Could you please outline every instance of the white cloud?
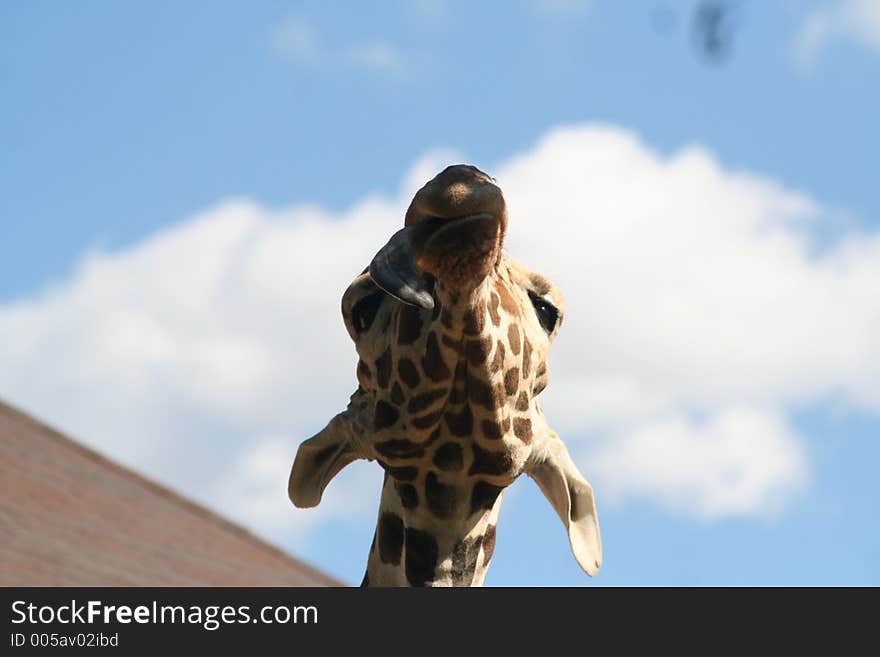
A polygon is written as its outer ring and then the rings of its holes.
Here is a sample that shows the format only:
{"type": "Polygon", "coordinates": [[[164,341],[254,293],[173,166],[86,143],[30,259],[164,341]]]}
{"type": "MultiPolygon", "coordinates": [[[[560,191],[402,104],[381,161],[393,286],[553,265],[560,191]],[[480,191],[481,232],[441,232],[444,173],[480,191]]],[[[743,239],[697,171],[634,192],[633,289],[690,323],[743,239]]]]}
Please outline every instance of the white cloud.
{"type": "MultiPolygon", "coordinates": [[[[264,446],[288,435],[291,456],[298,442],[317,430],[346,404],[356,361],[339,314],[338,304],[342,291],[376,250],[356,234],[389,234],[403,210],[392,202],[366,199],[346,217],[330,217],[306,206],[278,213],[245,201],[227,201],[128,250],[113,254],[93,253],[84,258],[71,280],[33,300],[0,307],[0,395],[20,404],[106,453],[226,513],[237,515],[240,508],[261,505],[265,497],[259,469],[245,455],[281,453],[264,446]]],[[[294,510],[286,502],[286,474],[292,460],[285,456],[274,475],[284,478],[272,483],[291,516],[294,510]]],[[[248,524],[269,532],[275,525],[259,515],[248,524]]],[[[331,505],[314,513],[316,519],[345,510],[331,505]]],[[[297,528],[275,538],[289,544],[297,528]]]]}
{"type": "Polygon", "coordinates": [[[669,508],[710,517],[733,515],[770,515],[779,512],[792,495],[798,493],[805,482],[806,464],[802,446],[783,418],[776,413],[734,408],[722,410],[708,421],[694,422],[682,417],[655,420],[616,435],[596,450],[586,452],[584,458],[597,471],[596,487],[611,498],[641,497],[658,499],[669,508]]]}
{"type": "Polygon", "coordinates": [[[275,53],[295,61],[313,63],[318,60],[320,55],[319,38],[317,31],[309,22],[302,18],[289,18],[277,26],[271,31],[269,39],[271,49],[275,53]]]}
{"type": "Polygon", "coordinates": [[[348,59],[354,64],[370,70],[392,74],[402,73],[406,67],[404,58],[400,52],[390,44],[385,42],[374,42],[351,47],[347,52],[348,59]]]}
{"type": "MultiPolygon", "coordinates": [[[[688,147],[669,157],[660,156],[623,129],[592,125],[554,129],[533,148],[491,168],[510,201],[509,252],[559,282],[567,298],[567,321],[552,355],[553,379],[543,398],[547,416],[580,457],[584,473],[596,479],[599,496],[642,499],[701,517],[760,513],[778,508],[808,480],[804,445],[786,419],[793,409],[827,399],[876,414],[880,406],[880,234],[848,233],[817,252],[812,237],[823,212],[813,200],[756,175],[726,170],[704,148],[688,147]]],[[[380,475],[373,464],[343,475],[317,510],[295,511],[285,499],[286,476],[296,447],[344,406],[355,382],[356,357],[339,315],[340,294],[399,225],[413,189],[454,156],[437,151],[411,167],[396,198],[368,197],[341,214],[302,204],[277,211],[246,200],[225,201],[124,251],[87,253],[71,278],[35,298],[0,306],[0,394],[109,454],[203,501],[285,545],[301,544],[310,527],[330,519],[368,519],[375,511],[380,475]]]]}
{"type": "Polygon", "coordinates": [[[822,49],[834,40],[844,40],[851,41],[863,47],[880,52],[880,0],[839,0],[835,3],[827,4],[808,13],[800,27],[794,43],[794,52],[797,62],[803,66],[808,66],[813,62],[822,49]]]}
{"type": "Polygon", "coordinates": [[[880,373],[870,365],[880,357],[880,297],[874,293],[880,278],[880,234],[848,234],[816,255],[810,231],[822,218],[812,200],[749,174],[725,171],[711,155],[699,147],[686,148],[669,158],[658,157],[628,134],[613,129],[555,130],[526,156],[498,171],[511,206],[510,251],[550,271],[577,305],[555,350],[556,360],[576,365],[554,380],[558,387],[578,387],[611,376],[634,382],[652,400],[668,396],[670,404],[711,409],[732,402],[794,405],[836,395],[867,410],[880,408],[880,373]],[[525,226],[522,218],[541,217],[525,226]]]}
{"type": "Polygon", "coordinates": [[[301,17],[287,19],[272,29],[269,35],[269,45],[271,52],[301,66],[326,66],[335,67],[348,65],[375,73],[390,75],[398,75],[406,71],[406,58],[393,44],[382,40],[359,42],[344,46],[333,46],[311,22],[301,17]]]}

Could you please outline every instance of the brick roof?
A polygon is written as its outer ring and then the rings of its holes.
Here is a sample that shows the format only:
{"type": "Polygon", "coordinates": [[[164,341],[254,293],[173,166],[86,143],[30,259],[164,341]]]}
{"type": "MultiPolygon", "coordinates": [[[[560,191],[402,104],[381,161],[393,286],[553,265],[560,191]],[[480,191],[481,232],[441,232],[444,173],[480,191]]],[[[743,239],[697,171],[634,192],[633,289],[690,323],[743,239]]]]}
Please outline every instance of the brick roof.
{"type": "Polygon", "coordinates": [[[0,585],[73,586],[332,586],[341,584],[218,515],[104,457],[0,401],[0,585]]]}

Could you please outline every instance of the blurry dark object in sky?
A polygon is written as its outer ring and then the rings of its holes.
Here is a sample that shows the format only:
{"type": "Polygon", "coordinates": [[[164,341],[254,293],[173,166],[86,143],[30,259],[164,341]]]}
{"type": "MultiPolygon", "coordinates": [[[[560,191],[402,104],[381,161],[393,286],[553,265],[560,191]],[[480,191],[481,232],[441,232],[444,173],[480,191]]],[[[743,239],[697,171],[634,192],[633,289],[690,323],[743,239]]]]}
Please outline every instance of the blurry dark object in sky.
{"type": "MultiPolygon", "coordinates": [[[[735,0],[700,0],[694,9],[691,27],[693,42],[700,57],[712,64],[719,64],[728,59],[732,52],[735,33],[739,26],[738,13],[740,3],[735,0]]],[[[652,8],[650,15],[651,28],[659,35],[665,35],[677,32],[681,21],[681,15],[671,4],[659,3],[652,8]]]]}
{"type": "Polygon", "coordinates": [[[729,57],[732,48],[733,36],[735,29],[734,19],[735,7],[733,3],[722,0],[703,0],[697,8],[694,15],[693,28],[694,39],[699,52],[709,61],[713,63],[720,63],[729,57]]]}

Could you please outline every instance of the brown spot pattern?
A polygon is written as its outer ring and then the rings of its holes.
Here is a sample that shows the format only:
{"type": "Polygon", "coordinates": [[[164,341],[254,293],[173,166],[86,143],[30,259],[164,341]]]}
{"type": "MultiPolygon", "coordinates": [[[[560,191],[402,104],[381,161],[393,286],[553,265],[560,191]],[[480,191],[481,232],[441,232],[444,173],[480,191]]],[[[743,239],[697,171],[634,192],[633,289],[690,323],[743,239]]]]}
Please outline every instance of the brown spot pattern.
{"type": "Polygon", "coordinates": [[[399,565],[402,554],[404,538],[404,525],[402,520],[398,515],[388,512],[383,512],[380,518],[378,530],[379,537],[378,542],[380,559],[384,563],[394,565],[399,565]]]}
{"type": "Polygon", "coordinates": [[[441,399],[446,396],[446,389],[438,388],[417,395],[411,398],[407,406],[407,411],[412,414],[420,413],[428,408],[441,399]]]}
{"type": "Polygon", "coordinates": [[[484,364],[488,359],[492,346],[492,340],[489,338],[467,340],[465,347],[465,355],[469,363],[476,367],[484,364]]]}
{"type": "Polygon", "coordinates": [[[411,509],[417,507],[419,502],[418,492],[412,484],[404,483],[396,483],[395,486],[402,505],[406,509],[411,509]]]}
{"type": "Polygon", "coordinates": [[[490,420],[482,420],[481,426],[483,434],[487,439],[496,440],[502,438],[502,433],[500,425],[496,421],[490,420]]]}
{"type": "Polygon", "coordinates": [[[395,407],[383,400],[381,400],[376,403],[374,415],[374,429],[379,430],[393,426],[399,418],[399,413],[395,407]]]}
{"type": "Polygon", "coordinates": [[[459,471],[463,468],[463,451],[460,444],[453,442],[448,442],[438,447],[435,452],[433,459],[433,463],[441,470],[454,472],[459,471]]]}
{"type": "Polygon", "coordinates": [[[505,474],[511,471],[512,467],[512,459],[510,455],[507,451],[494,451],[484,450],[476,443],[472,444],[474,460],[468,472],[469,475],[482,474],[495,476],[505,474]]]}
{"type": "Polygon", "coordinates": [[[503,488],[481,480],[476,482],[473,489],[471,499],[471,513],[488,510],[492,508],[499,494],[502,492],[503,488]]]}
{"type": "Polygon", "coordinates": [[[490,371],[493,373],[500,371],[503,367],[505,355],[505,348],[503,343],[499,340],[496,344],[496,348],[495,355],[490,366],[490,371]]]}
{"type": "Polygon", "coordinates": [[[385,389],[388,387],[389,383],[392,363],[392,359],[390,347],[387,347],[384,352],[375,362],[377,381],[380,388],[385,389]]]}
{"type": "Polygon", "coordinates": [[[449,335],[443,334],[441,338],[441,341],[444,346],[458,353],[460,352],[461,348],[461,342],[449,335]]]}
{"type": "Polygon", "coordinates": [[[357,373],[359,377],[363,377],[365,380],[369,380],[373,377],[369,367],[363,360],[359,359],[357,367],[357,373]]]}
{"type": "Polygon", "coordinates": [[[471,434],[473,430],[473,415],[469,405],[465,405],[459,412],[455,413],[450,411],[445,414],[445,419],[451,435],[463,437],[471,434]]]}
{"type": "Polygon", "coordinates": [[[522,366],[523,376],[526,377],[529,375],[531,365],[531,361],[532,349],[529,340],[525,337],[523,347],[523,357],[522,366]]]}
{"type": "Polygon", "coordinates": [[[404,357],[398,361],[398,373],[402,381],[411,389],[416,387],[420,382],[421,378],[413,362],[409,359],[404,357]]]}
{"type": "Polygon", "coordinates": [[[424,443],[425,446],[429,446],[438,440],[440,436],[441,432],[441,427],[437,426],[426,441],[424,443]]]}
{"type": "Polygon", "coordinates": [[[494,326],[499,327],[501,319],[500,317],[499,308],[500,300],[498,294],[492,293],[490,300],[489,308],[489,312],[491,320],[494,326]]]}
{"type": "Polygon", "coordinates": [[[414,466],[404,466],[398,467],[392,466],[380,460],[377,460],[378,464],[393,478],[398,481],[412,481],[418,476],[418,469],[414,466]]]}
{"type": "Polygon", "coordinates": [[[405,439],[391,439],[376,443],[375,448],[381,455],[391,458],[418,458],[424,455],[424,447],[405,439]]]}
{"type": "Polygon", "coordinates": [[[520,375],[519,370],[516,366],[506,371],[504,378],[504,383],[505,391],[508,396],[511,396],[515,394],[518,388],[520,380],[520,375]]]}
{"type": "Polygon", "coordinates": [[[468,377],[468,392],[471,402],[482,406],[488,410],[493,411],[502,405],[502,397],[499,389],[497,389],[479,378],[473,377],[468,377]]]}
{"type": "Polygon", "coordinates": [[[499,295],[501,304],[506,311],[512,315],[517,316],[520,314],[519,307],[505,283],[500,280],[496,280],[495,287],[499,295]]]}
{"type": "Polygon", "coordinates": [[[391,394],[391,399],[394,404],[398,406],[402,404],[404,400],[404,395],[401,387],[399,382],[395,381],[392,387],[391,394]]]}
{"type": "Polygon", "coordinates": [[[429,472],[425,481],[425,497],[428,508],[434,515],[440,518],[447,518],[453,515],[457,502],[457,491],[455,487],[442,484],[439,480],[434,472],[429,472]]]}
{"type": "Polygon", "coordinates": [[[528,418],[514,418],[513,423],[514,435],[525,443],[531,442],[532,436],[532,431],[531,420],[528,418]]]}
{"type": "Polygon", "coordinates": [[[455,372],[449,398],[449,404],[458,404],[466,400],[465,388],[466,378],[466,364],[461,360],[456,366],[455,372]]]}
{"type": "Polygon", "coordinates": [[[422,360],[422,364],[423,370],[427,377],[436,382],[442,381],[450,377],[450,372],[443,359],[435,332],[431,332],[428,336],[425,354],[422,360]]]}
{"type": "Polygon", "coordinates": [[[403,345],[412,344],[419,338],[422,328],[422,321],[419,308],[408,305],[403,305],[400,312],[398,322],[398,334],[397,338],[398,344],[403,345]]]}
{"type": "Polygon", "coordinates": [[[508,342],[511,350],[514,355],[518,355],[521,349],[520,336],[518,328],[515,324],[510,324],[508,331],[508,342]]]}
{"type": "Polygon", "coordinates": [[[481,301],[473,309],[466,311],[464,318],[464,333],[467,335],[479,335],[483,330],[485,323],[485,306],[481,301]]]}
{"type": "Polygon", "coordinates": [[[436,539],[430,533],[413,528],[407,528],[405,532],[405,543],[406,557],[405,571],[407,579],[412,586],[417,587],[425,586],[425,584],[433,579],[438,557],[438,547],[436,539]]]}
{"type": "Polygon", "coordinates": [[[438,423],[442,415],[442,409],[426,415],[416,418],[412,420],[412,425],[419,429],[427,429],[438,423]]]}

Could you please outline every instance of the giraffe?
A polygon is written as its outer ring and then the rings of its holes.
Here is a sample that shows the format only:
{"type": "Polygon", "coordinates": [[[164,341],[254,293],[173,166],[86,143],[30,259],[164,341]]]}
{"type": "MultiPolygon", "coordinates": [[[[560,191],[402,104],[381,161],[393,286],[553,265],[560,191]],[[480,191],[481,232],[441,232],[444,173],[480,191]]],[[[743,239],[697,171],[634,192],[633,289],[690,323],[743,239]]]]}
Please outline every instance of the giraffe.
{"type": "Polygon", "coordinates": [[[548,351],[562,324],[564,310],[561,292],[550,280],[513,260],[502,249],[508,218],[504,197],[494,178],[469,165],[453,165],[443,170],[416,193],[405,215],[404,227],[396,232],[343,294],[341,314],[358,353],[357,386],[345,411],[333,417],[324,429],[300,445],[290,474],[289,497],[297,507],[316,507],[327,484],[343,467],[357,459],[375,460],[385,470],[379,511],[362,586],[481,586],[495,547],[497,521],[504,489],[524,472],[536,482],[565,525],[576,562],[591,576],[601,568],[601,539],[592,487],[579,472],[562,441],[547,423],[537,398],[549,381],[548,351]]]}

